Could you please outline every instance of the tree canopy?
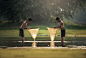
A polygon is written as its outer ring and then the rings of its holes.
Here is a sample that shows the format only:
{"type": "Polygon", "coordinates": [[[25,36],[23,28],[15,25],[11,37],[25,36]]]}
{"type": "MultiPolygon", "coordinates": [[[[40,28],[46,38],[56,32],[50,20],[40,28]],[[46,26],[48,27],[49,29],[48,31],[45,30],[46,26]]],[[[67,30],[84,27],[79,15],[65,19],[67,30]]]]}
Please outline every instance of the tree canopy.
{"type": "Polygon", "coordinates": [[[53,22],[55,20],[52,20],[56,18],[55,17],[59,16],[61,19],[66,18],[66,19],[71,18],[73,18],[75,13],[75,12],[79,11],[76,9],[83,9],[83,12],[85,10],[86,2],[86,0],[0,0],[0,16],[4,16],[5,17],[10,21],[15,22],[16,21],[20,21],[20,19],[26,20],[24,19],[31,17],[35,23],[37,21],[41,23],[42,22],[49,21],[53,22]]]}

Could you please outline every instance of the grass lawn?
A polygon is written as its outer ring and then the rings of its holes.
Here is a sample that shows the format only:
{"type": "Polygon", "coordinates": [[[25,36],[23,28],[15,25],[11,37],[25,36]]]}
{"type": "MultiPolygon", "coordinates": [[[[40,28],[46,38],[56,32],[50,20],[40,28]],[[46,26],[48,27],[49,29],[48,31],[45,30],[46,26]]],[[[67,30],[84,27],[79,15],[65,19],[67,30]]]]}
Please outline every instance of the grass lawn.
{"type": "MultiPolygon", "coordinates": [[[[21,41],[21,37],[0,37],[0,42],[3,41],[21,41]]],[[[86,37],[65,37],[65,41],[86,41],[86,37]]],[[[43,37],[37,36],[37,38],[35,40],[38,41],[50,41],[50,37],[48,36],[43,37]]],[[[34,41],[34,40],[31,36],[27,37],[24,37],[25,41],[34,41]]],[[[57,41],[61,41],[61,37],[55,37],[55,39],[53,40],[57,41]]]]}
{"type": "MultiPolygon", "coordinates": [[[[0,35],[19,35],[19,27],[21,26],[22,22],[14,22],[16,23],[9,22],[9,23],[6,21],[2,21],[4,22],[0,23],[0,35]]],[[[66,35],[86,35],[86,31],[85,33],[86,30],[86,26],[84,25],[79,25],[72,22],[66,21],[64,21],[64,23],[66,31],[66,35]]],[[[43,24],[39,24],[38,22],[38,24],[33,22],[31,24],[30,22],[27,26],[31,28],[40,28],[40,31],[39,29],[38,35],[49,35],[49,33],[46,27],[50,27],[59,26],[59,24],[57,23],[50,23],[46,22],[43,24]]],[[[26,35],[30,35],[30,33],[26,30],[28,29],[24,29],[24,34],[26,35]]],[[[57,32],[57,35],[60,35],[61,33],[60,28],[57,32]]]]}
{"type": "MultiPolygon", "coordinates": [[[[85,33],[86,30],[66,30],[66,35],[86,35],[86,31],[85,33]]],[[[19,35],[19,30],[0,30],[0,35],[19,35]]],[[[48,30],[39,30],[38,35],[49,35],[49,34],[48,30]]],[[[27,30],[26,28],[24,31],[25,36],[26,35],[30,35],[30,34],[27,30]]],[[[61,33],[61,31],[59,29],[57,32],[57,35],[60,35],[61,33]]]]}
{"type": "Polygon", "coordinates": [[[13,50],[7,49],[0,49],[0,58],[86,58],[86,50],[76,49],[78,50],[74,49],[11,49],[13,50]]]}

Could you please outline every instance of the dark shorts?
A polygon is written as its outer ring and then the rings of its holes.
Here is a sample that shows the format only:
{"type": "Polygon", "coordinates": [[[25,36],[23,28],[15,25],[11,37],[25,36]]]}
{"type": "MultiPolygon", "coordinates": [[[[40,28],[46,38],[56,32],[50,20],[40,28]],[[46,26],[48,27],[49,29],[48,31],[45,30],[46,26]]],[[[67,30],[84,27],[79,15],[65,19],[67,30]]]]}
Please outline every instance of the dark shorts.
{"type": "Polygon", "coordinates": [[[61,30],[61,37],[65,37],[65,29],[63,30],[61,30]]]}
{"type": "Polygon", "coordinates": [[[19,29],[20,33],[19,31],[19,36],[24,37],[24,30],[23,29],[19,29]]]}

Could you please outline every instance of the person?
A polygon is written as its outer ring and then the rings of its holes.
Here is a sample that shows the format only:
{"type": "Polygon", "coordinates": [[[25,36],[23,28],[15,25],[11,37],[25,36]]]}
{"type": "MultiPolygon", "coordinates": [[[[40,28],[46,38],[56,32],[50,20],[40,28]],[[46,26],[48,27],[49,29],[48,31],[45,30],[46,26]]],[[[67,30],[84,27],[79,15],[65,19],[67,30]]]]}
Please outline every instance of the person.
{"type": "Polygon", "coordinates": [[[58,17],[57,16],[56,20],[60,25],[53,28],[60,28],[61,30],[61,46],[64,47],[64,43],[63,40],[64,42],[65,33],[65,29],[63,21],[58,17]]]}
{"type": "Polygon", "coordinates": [[[22,25],[21,24],[19,31],[20,29],[19,36],[22,37],[22,48],[24,45],[24,29],[32,29],[28,27],[27,28],[27,23],[29,23],[33,20],[30,18],[29,18],[23,22],[22,25]]]}

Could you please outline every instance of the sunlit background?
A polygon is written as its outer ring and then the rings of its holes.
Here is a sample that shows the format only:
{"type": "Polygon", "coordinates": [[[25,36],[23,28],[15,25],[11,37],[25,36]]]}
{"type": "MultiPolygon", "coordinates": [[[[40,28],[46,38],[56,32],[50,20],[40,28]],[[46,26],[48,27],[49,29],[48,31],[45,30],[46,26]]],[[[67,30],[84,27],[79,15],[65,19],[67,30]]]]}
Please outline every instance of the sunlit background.
{"type": "Polygon", "coordinates": [[[0,0],[0,58],[61,58],[86,58],[86,0],[0,0]],[[24,35],[25,35],[24,39],[25,39],[24,43],[24,47],[21,47],[22,41],[20,36],[19,38],[19,29],[22,23],[28,18],[32,18],[33,21],[27,25],[28,27],[33,28],[40,28],[35,34],[33,31],[35,37],[31,37],[31,35],[27,29],[24,29],[24,35]],[[63,47],[61,47],[61,33],[60,29],[56,30],[53,35],[53,36],[50,37],[50,32],[52,32],[51,34],[52,36],[53,31],[50,29],[49,33],[47,28],[48,27],[60,26],[59,25],[57,21],[56,22],[56,17],[60,17],[61,19],[64,23],[66,32],[66,36],[64,40],[65,46],[63,47]],[[56,38],[55,36],[56,33],[56,38]],[[57,34],[56,32],[57,30],[57,34]],[[38,34],[36,33],[38,32],[38,34]],[[37,34],[37,38],[36,36],[37,34]],[[51,39],[52,38],[54,39],[51,39]]]}

